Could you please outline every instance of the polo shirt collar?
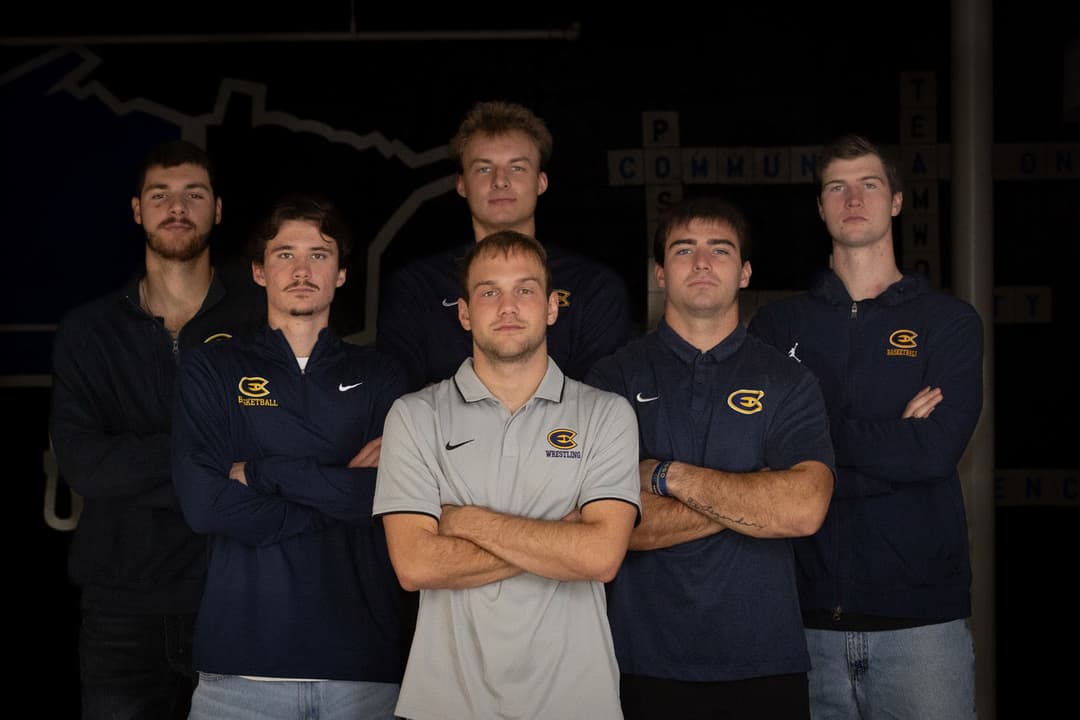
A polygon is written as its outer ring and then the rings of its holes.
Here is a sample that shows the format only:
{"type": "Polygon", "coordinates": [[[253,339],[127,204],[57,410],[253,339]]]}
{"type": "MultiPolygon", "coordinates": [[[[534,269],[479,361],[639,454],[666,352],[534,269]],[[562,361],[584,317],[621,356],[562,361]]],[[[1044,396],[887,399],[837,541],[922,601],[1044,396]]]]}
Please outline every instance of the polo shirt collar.
{"type": "MultiPolygon", "coordinates": [[[[461,364],[453,379],[458,390],[465,402],[473,402],[488,398],[495,399],[488,389],[476,375],[472,357],[468,357],[461,364]]],[[[565,383],[565,378],[564,374],[555,362],[549,357],[546,372],[533,397],[540,398],[554,402],[561,402],[565,383]]]]}
{"type": "Polygon", "coordinates": [[[700,355],[711,355],[716,362],[722,362],[736,353],[743,343],[747,334],[746,326],[739,322],[735,330],[714,347],[704,352],[699,350],[681,337],[667,324],[665,319],[661,318],[656,331],[659,338],[663,345],[668,348],[683,362],[691,366],[700,355]]]}

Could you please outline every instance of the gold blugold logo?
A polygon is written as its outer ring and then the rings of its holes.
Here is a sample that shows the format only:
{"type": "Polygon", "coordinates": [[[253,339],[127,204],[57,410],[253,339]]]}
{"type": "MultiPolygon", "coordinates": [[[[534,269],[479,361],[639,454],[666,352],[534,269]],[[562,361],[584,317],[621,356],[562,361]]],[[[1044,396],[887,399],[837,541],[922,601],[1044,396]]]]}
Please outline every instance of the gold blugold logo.
{"type": "Polygon", "coordinates": [[[231,339],[232,335],[226,332],[220,332],[211,335],[204,339],[204,344],[209,343],[216,340],[223,339],[231,339]]]}
{"type": "Polygon", "coordinates": [[[900,356],[917,357],[917,344],[915,340],[918,336],[917,332],[907,329],[898,329],[889,335],[889,342],[893,347],[886,349],[886,356],[900,356]]]}
{"type": "Polygon", "coordinates": [[[569,298],[571,294],[570,290],[558,289],[554,289],[553,292],[555,292],[558,298],[558,307],[569,307],[570,303],[569,298]]]}
{"type": "Polygon", "coordinates": [[[764,409],[761,400],[765,393],[760,390],[741,389],[731,393],[728,397],[727,403],[730,408],[742,414],[754,414],[764,409]]]}
{"type": "Polygon", "coordinates": [[[551,446],[561,450],[568,450],[577,447],[575,439],[577,432],[569,429],[560,428],[552,431],[547,435],[547,440],[551,446]]]}
{"type": "Polygon", "coordinates": [[[270,393],[267,388],[268,382],[265,378],[259,377],[245,377],[241,378],[238,384],[239,391],[244,395],[250,397],[264,397],[270,393]]]}

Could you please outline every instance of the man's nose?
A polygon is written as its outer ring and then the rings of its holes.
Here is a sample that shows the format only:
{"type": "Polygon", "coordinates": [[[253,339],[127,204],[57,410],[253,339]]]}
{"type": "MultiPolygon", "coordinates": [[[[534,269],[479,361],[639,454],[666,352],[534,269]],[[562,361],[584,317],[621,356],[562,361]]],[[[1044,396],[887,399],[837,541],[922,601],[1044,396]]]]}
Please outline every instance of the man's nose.
{"type": "Polygon", "coordinates": [[[307,258],[303,257],[297,257],[293,260],[292,269],[292,274],[294,278],[307,278],[310,274],[310,264],[307,258]]]}
{"type": "Polygon", "coordinates": [[[186,198],[181,194],[175,194],[170,197],[168,209],[171,214],[186,215],[188,210],[186,198]]]}
{"type": "Polygon", "coordinates": [[[504,169],[494,168],[492,175],[492,187],[498,189],[504,189],[510,186],[509,174],[504,169]]]}

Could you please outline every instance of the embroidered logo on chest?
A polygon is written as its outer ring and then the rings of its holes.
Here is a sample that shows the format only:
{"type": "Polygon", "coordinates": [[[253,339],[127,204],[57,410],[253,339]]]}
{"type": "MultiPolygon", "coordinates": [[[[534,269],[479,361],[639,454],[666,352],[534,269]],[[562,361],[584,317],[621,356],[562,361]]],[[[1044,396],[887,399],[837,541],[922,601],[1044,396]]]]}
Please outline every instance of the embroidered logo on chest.
{"type": "Polygon", "coordinates": [[[889,339],[889,343],[890,347],[886,349],[886,356],[903,356],[915,358],[918,354],[916,339],[918,335],[915,331],[907,329],[899,329],[890,334],[889,339]]]}
{"type": "Polygon", "coordinates": [[[545,450],[545,456],[550,457],[573,458],[581,458],[581,450],[575,450],[578,446],[576,439],[577,431],[565,428],[558,428],[547,433],[547,442],[554,450],[545,450]]]}
{"type": "Polygon", "coordinates": [[[764,396],[765,392],[761,390],[741,389],[733,392],[728,396],[727,403],[731,409],[741,414],[748,415],[757,413],[763,410],[763,406],[761,400],[764,396]]]}
{"type": "Polygon", "coordinates": [[[261,377],[251,377],[243,376],[238,383],[238,389],[241,394],[237,398],[238,404],[251,407],[255,406],[266,407],[278,407],[278,401],[270,397],[269,381],[261,377]]]}

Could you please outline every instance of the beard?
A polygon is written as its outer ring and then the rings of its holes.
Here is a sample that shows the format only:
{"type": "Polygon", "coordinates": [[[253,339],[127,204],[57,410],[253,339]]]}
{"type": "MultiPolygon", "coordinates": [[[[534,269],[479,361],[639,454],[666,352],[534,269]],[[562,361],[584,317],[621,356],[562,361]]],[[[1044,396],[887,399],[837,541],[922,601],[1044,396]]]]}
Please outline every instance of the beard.
{"type": "Polygon", "coordinates": [[[146,231],[146,242],[149,249],[158,256],[165,260],[180,262],[188,262],[202,255],[207,249],[209,245],[209,232],[203,233],[195,233],[181,240],[168,241],[156,232],[146,231]]]}
{"type": "Polygon", "coordinates": [[[515,363],[524,361],[532,357],[546,341],[546,328],[543,334],[535,338],[526,338],[513,342],[505,342],[501,344],[485,339],[478,339],[473,335],[476,347],[492,364],[499,363],[515,363]]]}

